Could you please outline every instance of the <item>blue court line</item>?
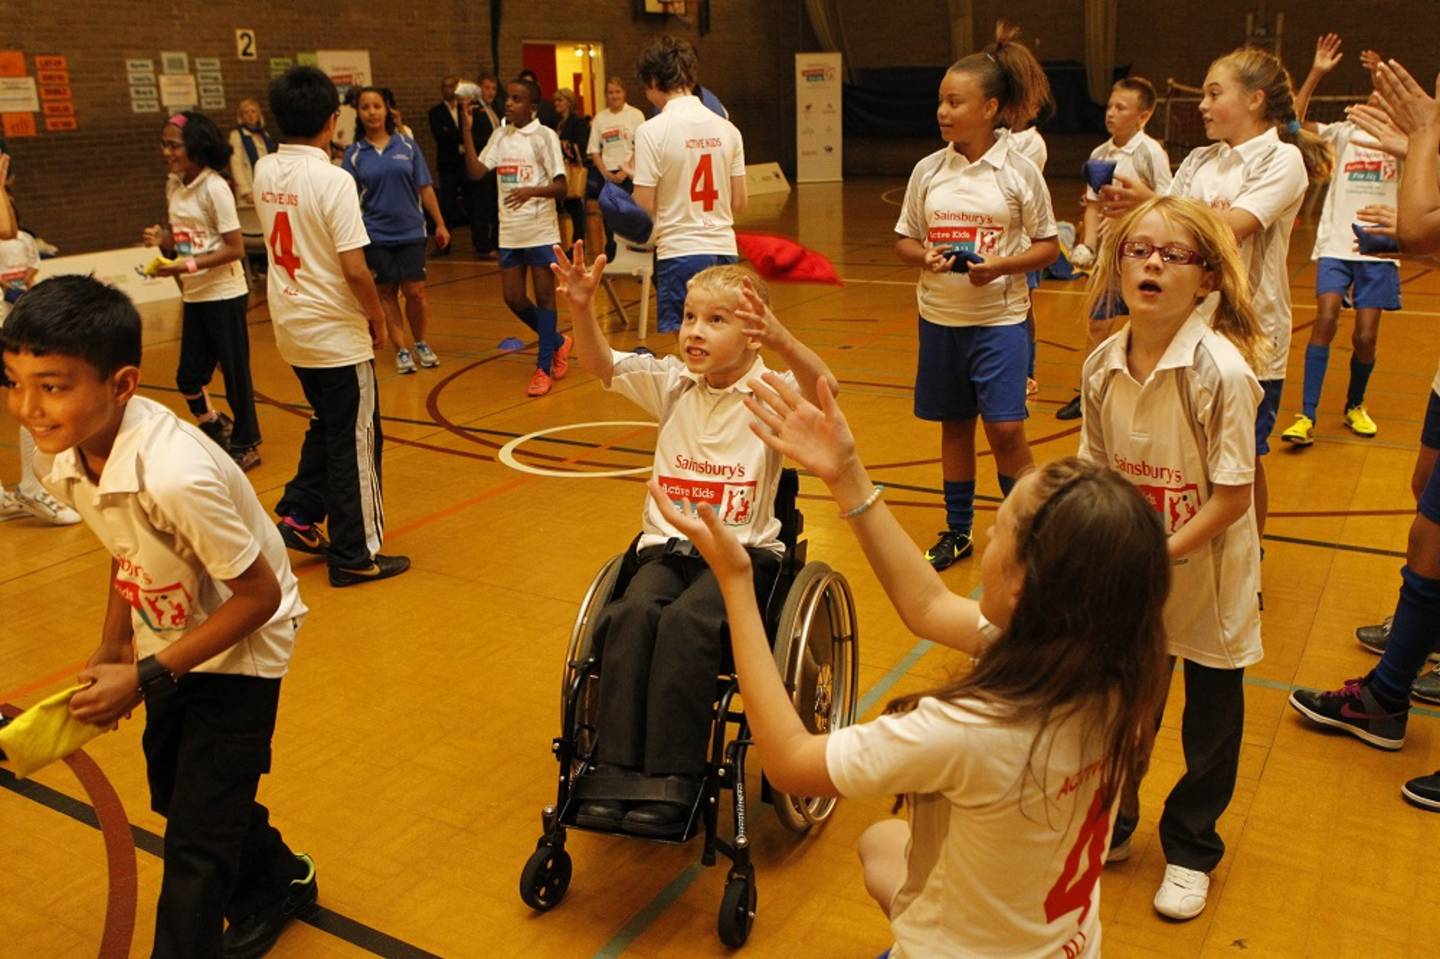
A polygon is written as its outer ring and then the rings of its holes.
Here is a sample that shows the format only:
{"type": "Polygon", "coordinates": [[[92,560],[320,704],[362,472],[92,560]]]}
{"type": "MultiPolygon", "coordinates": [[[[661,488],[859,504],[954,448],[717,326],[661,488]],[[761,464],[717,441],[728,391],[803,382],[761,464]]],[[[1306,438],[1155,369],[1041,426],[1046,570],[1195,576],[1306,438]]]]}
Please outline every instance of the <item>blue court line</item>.
{"type": "MultiPolygon", "coordinates": [[[[672,903],[678,899],[699,877],[705,868],[697,863],[691,863],[648,903],[608,942],[594,955],[592,959],[616,959],[646,931],[672,903]]],[[[857,703],[857,716],[863,716],[936,644],[927,640],[920,640],[898,661],[886,673],[857,703]]],[[[978,584],[968,596],[978,601],[982,589],[978,584]]]]}
{"type": "MultiPolygon", "coordinates": [[[[1271,680],[1260,677],[1252,677],[1247,675],[1244,679],[1244,684],[1265,688],[1289,692],[1299,689],[1314,688],[1301,686],[1281,681],[1271,680]]],[[[1440,710],[1412,705],[1408,714],[1432,718],[1440,718],[1440,710]]],[[[1177,671],[1181,665],[1177,663],[1177,671]]]]}

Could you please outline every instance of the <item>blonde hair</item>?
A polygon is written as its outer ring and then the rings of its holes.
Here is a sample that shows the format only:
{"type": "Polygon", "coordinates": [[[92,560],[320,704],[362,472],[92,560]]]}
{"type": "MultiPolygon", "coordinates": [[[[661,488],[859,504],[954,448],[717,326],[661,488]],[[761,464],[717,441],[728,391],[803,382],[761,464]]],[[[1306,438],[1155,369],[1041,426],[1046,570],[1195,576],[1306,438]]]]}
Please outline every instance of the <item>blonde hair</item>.
{"type": "Polygon", "coordinates": [[[236,123],[243,123],[243,112],[247,104],[253,104],[261,114],[261,124],[263,127],[264,116],[262,107],[258,99],[251,97],[247,97],[242,99],[237,103],[236,112],[236,123]]]}
{"type": "Polygon", "coordinates": [[[578,107],[578,101],[576,95],[572,90],[558,86],[554,94],[565,99],[569,106],[571,113],[575,113],[578,107]]]}
{"type": "Polygon", "coordinates": [[[698,289],[713,293],[729,293],[739,298],[744,280],[748,279],[755,289],[760,298],[767,306],[771,305],[771,297],[769,288],[765,281],[751,269],[737,264],[723,264],[709,267],[695,274],[687,283],[687,289],[698,289]]]}
{"type": "Polygon", "coordinates": [[[609,77],[606,81],[606,86],[615,85],[628,92],[625,80],[617,75],[609,77]]]}
{"type": "Polygon", "coordinates": [[[1211,69],[1222,66],[1230,71],[1247,92],[1262,91],[1265,99],[1263,118],[1275,127],[1281,140],[1296,145],[1301,153],[1311,183],[1329,180],[1333,167],[1333,153],[1329,144],[1316,134],[1300,128],[1294,104],[1294,88],[1290,74],[1281,61],[1269,51],[1256,47],[1240,47],[1212,62],[1211,69]]]}
{"type": "Polygon", "coordinates": [[[1140,220],[1153,211],[1158,212],[1171,225],[1185,230],[1193,236],[1198,251],[1205,259],[1204,269],[1213,275],[1220,300],[1210,325],[1237,348],[1252,369],[1259,371],[1267,360],[1270,349],[1260,331],[1260,324],[1252,309],[1247,272],[1241,261],[1233,230],[1209,207],[1197,200],[1167,195],[1155,197],[1135,207],[1106,233],[1084,305],[1088,315],[1103,301],[1112,302],[1120,298],[1120,246],[1131,234],[1140,220]]]}

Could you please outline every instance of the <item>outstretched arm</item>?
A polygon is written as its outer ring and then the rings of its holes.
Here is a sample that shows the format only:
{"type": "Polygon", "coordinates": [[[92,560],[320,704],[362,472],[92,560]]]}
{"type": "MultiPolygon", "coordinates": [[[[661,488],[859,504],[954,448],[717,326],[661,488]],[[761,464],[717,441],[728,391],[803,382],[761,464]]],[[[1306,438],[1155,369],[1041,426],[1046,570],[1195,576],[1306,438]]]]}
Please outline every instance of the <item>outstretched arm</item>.
{"type": "Polygon", "coordinates": [[[1440,251],[1440,184],[1437,180],[1437,155],[1440,150],[1440,99],[1430,97],[1412,76],[1396,60],[1378,65],[1375,74],[1376,91],[1384,108],[1394,122],[1408,137],[1407,160],[1402,171],[1398,195],[1398,238],[1402,250],[1409,253],[1428,254],[1440,251]]]}
{"type": "Polygon", "coordinates": [[[740,307],[735,312],[735,316],[743,321],[743,333],[759,340],[762,345],[775,351],[785,362],[796,378],[806,399],[812,402],[816,401],[815,384],[823,378],[833,394],[838,392],[838,383],[826,364],[815,352],[784,327],[747,278],[743,282],[740,307]]]}
{"type": "Polygon", "coordinates": [[[774,374],[767,374],[763,382],[751,381],[755,393],[744,402],[759,421],[751,427],[767,445],[794,460],[826,484],[891,601],[908,628],[918,636],[977,656],[983,647],[979,603],[951,592],[919,551],[875,490],[858,456],[850,429],[825,380],[816,383],[817,403],[811,403],[774,374]]]}
{"type": "Polygon", "coordinates": [[[17,225],[7,192],[6,183],[9,174],[10,156],[0,151],[0,240],[13,239],[18,233],[17,225]]]}
{"type": "Polygon", "coordinates": [[[567,257],[563,249],[557,245],[553,248],[557,261],[550,266],[555,278],[557,295],[564,297],[569,303],[577,357],[582,367],[600,379],[605,388],[610,386],[613,370],[612,352],[593,310],[593,297],[602,280],[606,259],[602,252],[589,268],[585,267],[583,241],[576,241],[572,250],[573,258],[567,257]]]}
{"type": "Polygon", "coordinates": [[[1339,34],[1329,33],[1321,36],[1317,39],[1312,67],[1295,98],[1295,106],[1296,116],[1304,128],[1314,133],[1318,124],[1305,120],[1310,100],[1323,77],[1333,70],[1344,56],[1340,50],[1341,40],[1339,34]]]}

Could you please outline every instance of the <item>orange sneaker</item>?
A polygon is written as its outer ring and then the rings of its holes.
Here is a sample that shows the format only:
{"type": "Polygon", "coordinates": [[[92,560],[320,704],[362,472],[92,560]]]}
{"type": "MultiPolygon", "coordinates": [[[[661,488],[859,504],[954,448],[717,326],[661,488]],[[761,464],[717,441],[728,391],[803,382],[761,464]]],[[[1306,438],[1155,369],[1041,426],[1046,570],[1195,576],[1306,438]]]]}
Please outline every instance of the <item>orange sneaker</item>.
{"type": "Polygon", "coordinates": [[[564,334],[561,345],[554,351],[550,373],[551,377],[555,380],[562,379],[568,373],[569,363],[568,358],[573,348],[574,342],[572,337],[564,334]]]}
{"type": "Polygon", "coordinates": [[[526,391],[529,397],[538,397],[547,394],[552,388],[552,377],[545,370],[537,368],[526,391]]]}

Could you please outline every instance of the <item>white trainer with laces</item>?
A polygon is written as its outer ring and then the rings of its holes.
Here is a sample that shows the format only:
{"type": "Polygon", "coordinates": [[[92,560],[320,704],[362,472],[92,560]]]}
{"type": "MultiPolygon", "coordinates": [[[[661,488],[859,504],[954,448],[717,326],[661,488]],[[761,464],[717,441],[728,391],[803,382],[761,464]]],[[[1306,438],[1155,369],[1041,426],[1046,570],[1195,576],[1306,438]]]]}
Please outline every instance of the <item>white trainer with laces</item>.
{"type": "Polygon", "coordinates": [[[12,519],[28,514],[18,495],[18,490],[9,490],[0,485],[0,521],[12,519]]]}
{"type": "Polygon", "coordinates": [[[25,512],[52,525],[61,526],[75,525],[82,521],[78,513],[61,503],[42,488],[32,493],[27,493],[17,490],[13,494],[25,512]]]}
{"type": "Polygon", "coordinates": [[[1172,864],[1167,864],[1164,878],[1153,900],[1154,909],[1163,916],[1176,920],[1189,920],[1199,915],[1206,907],[1210,880],[1207,873],[1172,864]]]}

